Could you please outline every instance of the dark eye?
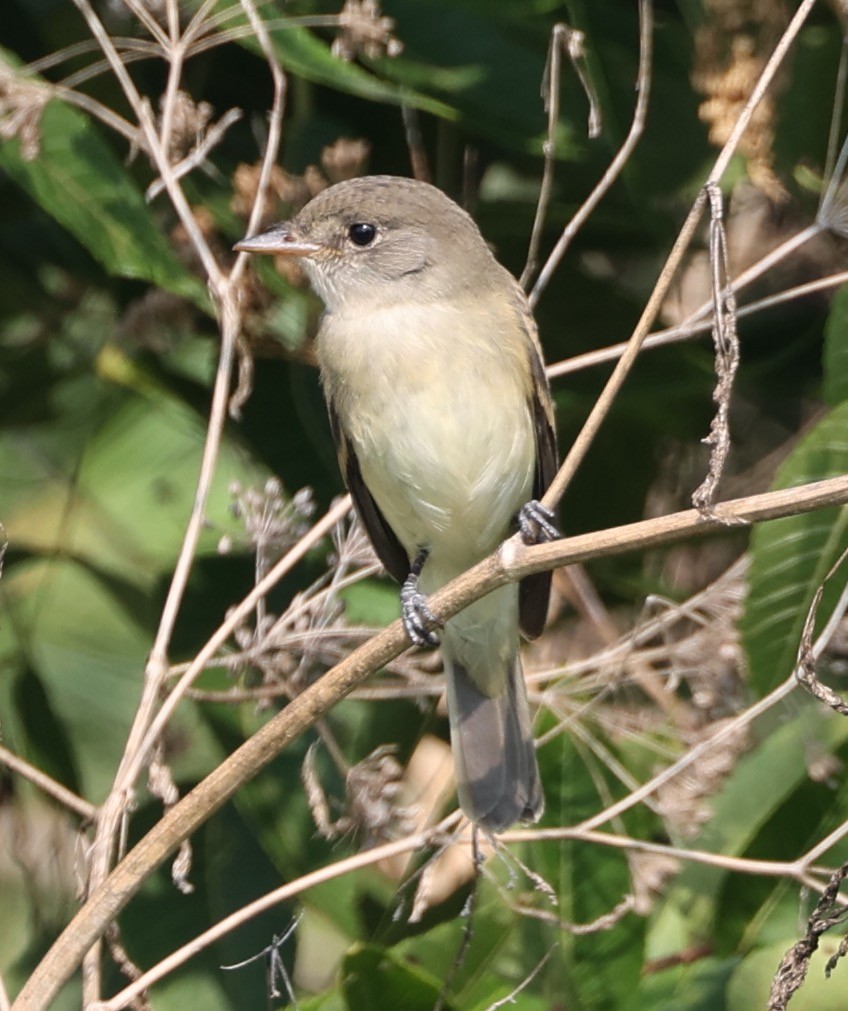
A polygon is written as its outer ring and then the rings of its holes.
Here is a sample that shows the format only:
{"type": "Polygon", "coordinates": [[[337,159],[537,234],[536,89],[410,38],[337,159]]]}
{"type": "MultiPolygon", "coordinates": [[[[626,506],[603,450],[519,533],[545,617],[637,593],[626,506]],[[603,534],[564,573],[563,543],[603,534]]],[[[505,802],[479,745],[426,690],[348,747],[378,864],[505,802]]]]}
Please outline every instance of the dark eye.
{"type": "Polygon", "coordinates": [[[351,224],[348,232],[349,238],[356,246],[365,247],[371,244],[374,240],[376,236],[377,230],[375,226],[371,224],[363,222],[351,224]]]}

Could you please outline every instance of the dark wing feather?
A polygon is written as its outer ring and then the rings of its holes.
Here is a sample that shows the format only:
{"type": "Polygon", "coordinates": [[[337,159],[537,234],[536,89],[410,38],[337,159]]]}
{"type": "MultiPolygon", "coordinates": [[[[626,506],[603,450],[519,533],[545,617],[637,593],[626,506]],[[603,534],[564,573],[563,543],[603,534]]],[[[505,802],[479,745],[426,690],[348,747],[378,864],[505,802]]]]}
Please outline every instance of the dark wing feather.
{"type": "Polygon", "coordinates": [[[403,583],[409,574],[410,564],[405,551],[371,495],[362,477],[359,462],[354,449],[344,432],[332,404],[328,402],[328,410],[331,428],[336,445],[340,468],[347,487],[352,497],[354,505],[375,550],[385,568],[398,582],[403,583]]]}
{"type": "MultiPolygon", "coordinates": [[[[517,305],[528,337],[527,350],[530,361],[532,384],[529,404],[533,420],[536,446],[536,464],[533,497],[538,500],[542,498],[557,472],[558,458],[552,401],[542,358],[535,323],[522,292],[517,305]]],[[[526,577],[520,584],[519,617],[521,630],[527,638],[536,638],[541,634],[546,619],[552,576],[552,572],[548,571],[526,577]]]]}

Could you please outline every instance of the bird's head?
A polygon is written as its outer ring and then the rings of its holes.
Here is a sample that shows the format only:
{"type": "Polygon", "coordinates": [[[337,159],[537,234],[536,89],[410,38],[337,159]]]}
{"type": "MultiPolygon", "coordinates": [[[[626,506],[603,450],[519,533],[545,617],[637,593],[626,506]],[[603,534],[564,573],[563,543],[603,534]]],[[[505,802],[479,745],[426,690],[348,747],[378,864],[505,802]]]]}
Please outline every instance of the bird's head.
{"type": "Polygon", "coordinates": [[[330,312],[349,306],[386,305],[441,299],[457,294],[472,281],[478,286],[499,269],[472,218],[436,187],[414,180],[389,176],[369,176],[338,183],[321,192],[295,217],[235,244],[236,251],[300,257],[314,289],[330,312]]]}

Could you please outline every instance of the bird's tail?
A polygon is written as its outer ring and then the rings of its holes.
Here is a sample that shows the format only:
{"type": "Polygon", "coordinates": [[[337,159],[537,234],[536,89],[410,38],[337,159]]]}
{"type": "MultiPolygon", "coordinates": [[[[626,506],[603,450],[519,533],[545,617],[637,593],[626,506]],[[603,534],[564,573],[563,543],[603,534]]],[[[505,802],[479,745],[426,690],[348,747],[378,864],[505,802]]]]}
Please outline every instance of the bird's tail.
{"type": "Polygon", "coordinates": [[[503,623],[497,621],[487,629],[474,622],[472,642],[464,633],[468,631],[468,611],[447,623],[443,645],[452,745],[460,804],[466,815],[475,823],[492,832],[498,832],[517,822],[532,823],[541,817],[544,805],[528,706],[526,686],[518,651],[517,619],[506,643],[503,636],[503,623]],[[496,648],[499,638],[503,649],[496,648]]]}

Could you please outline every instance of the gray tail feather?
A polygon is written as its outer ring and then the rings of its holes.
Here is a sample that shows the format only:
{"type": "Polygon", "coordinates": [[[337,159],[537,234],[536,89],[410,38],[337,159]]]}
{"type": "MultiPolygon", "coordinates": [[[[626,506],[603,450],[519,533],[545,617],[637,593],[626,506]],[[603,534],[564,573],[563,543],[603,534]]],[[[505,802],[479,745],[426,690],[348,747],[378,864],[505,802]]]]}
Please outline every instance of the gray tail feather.
{"type": "Polygon", "coordinates": [[[517,822],[533,823],[541,817],[544,805],[526,694],[526,687],[518,653],[512,657],[503,693],[493,698],[480,690],[461,663],[449,656],[445,656],[452,745],[460,804],[466,815],[474,822],[489,831],[498,832],[517,822]]]}

